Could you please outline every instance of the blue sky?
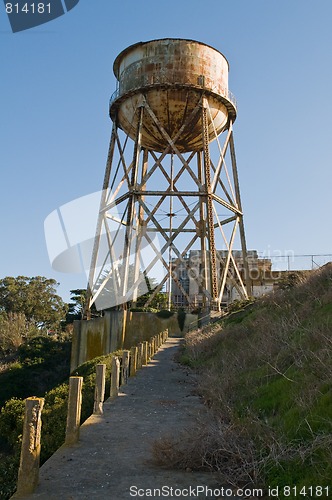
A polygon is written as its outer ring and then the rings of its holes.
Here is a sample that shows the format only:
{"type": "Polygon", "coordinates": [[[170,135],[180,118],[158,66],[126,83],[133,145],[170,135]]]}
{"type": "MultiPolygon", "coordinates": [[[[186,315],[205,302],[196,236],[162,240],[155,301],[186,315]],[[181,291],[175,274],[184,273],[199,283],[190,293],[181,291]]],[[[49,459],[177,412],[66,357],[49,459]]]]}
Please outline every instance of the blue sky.
{"type": "Polygon", "coordinates": [[[225,54],[230,63],[229,87],[238,100],[238,116],[234,130],[248,248],[267,253],[292,251],[296,254],[332,254],[331,222],[332,110],[332,2],[328,0],[265,0],[199,1],[195,0],[142,1],[82,0],[68,14],[34,29],[12,34],[2,3],[0,7],[0,125],[1,129],[0,167],[1,241],[0,276],[41,275],[54,278],[61,283],[58,292],[68,301],[70,288],[85,287],[84,275],[68,275],[54,271],[49,262],[44,235],[44,219],[57,207],[101,188],[112,123],[108,116],[108,99],[116,87],[112,67],[116,55],[127,46],[138,41],[168,37],[191,38],[211,45],[225,54]]]}

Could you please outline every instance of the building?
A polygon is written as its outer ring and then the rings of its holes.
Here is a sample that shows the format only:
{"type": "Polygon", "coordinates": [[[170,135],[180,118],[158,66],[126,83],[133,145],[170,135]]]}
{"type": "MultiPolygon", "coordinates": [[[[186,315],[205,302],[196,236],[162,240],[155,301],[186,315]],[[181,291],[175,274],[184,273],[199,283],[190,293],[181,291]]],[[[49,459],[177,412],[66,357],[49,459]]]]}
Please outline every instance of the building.
{"type": "MultiPolygon", "coordinates": [[[[172,281],[167,286],[167,292],[171,292],[171,301],[174,307],[204,307],[204,297],[202,291],[202,284],[205,280],[209,283],[209,276],[203,276],[202,255],[200,250],[192,250],[178,263],[176,259],[172,259],[172,281]]],[[[250,250],[247,254],[251,291],[249,295],[256,297],[263,295],[272,291],[277,285],[279,278],[285,273],[281,271],[272,271],[272,263],[270,259],[264,258],[259,258],[256,250],[250,250]]],[[[224,294],[222,300],[222,304],[226,306],[232,302],[241,298],[238,282],[238,276],[234,273],[239,273],[242,281],[247,285],[245,277],[242,252],[238,250],[234,250],[232,254],[236,267],[231,262],[226,278],[224,274],[225,261],[228,255],[228,251],[224,250],[217,250],[218,275],[220,280],[226,279],[226,284],[224,294]]]]}

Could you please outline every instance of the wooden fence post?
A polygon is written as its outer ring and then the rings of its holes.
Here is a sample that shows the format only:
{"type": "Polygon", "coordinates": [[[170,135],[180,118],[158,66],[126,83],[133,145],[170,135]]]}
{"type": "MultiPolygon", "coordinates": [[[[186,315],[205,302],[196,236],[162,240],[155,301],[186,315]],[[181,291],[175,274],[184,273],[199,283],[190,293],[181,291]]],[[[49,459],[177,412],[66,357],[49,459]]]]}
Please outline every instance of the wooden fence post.
{"type": "Polygon", "coordinates": [[[129,369],[130,351],[128,350],[124,350],[123,353],[122,357],[121,376],[121,385],[123,385],[127,384],[128,380],[129,373],[129,369]]]}
{"type": "Polygon", "coordinates": [[[105,391],[105,385],[106,365],[104,364],[96,364],[96,380],[94,398],[94,405],[93,414],[99,415],[103,414],[103,406],[105,391]]]}
{"type": "Polygon", "coordinates": [[[117,356],[114,356],[112,359],[111,379],[110,396],[110,397],[114,397],[118,396],[119,389],[120,369],[120,362],[117,356]]]}
{"type": "Polygon", "coordinates": [[[69,378],[69,393],[68,404],[67,417],[66,432],[65,445],[71,445],[77,443],[79,439],[80,420],[81,416],[82,395],[83,377],[74,376],[69,378]]]}
{"type": "Polygon", "coordinates": [[[41,415],[44,404],[44,399],[42,398],[31,397],[25,400],[25,412],[23,428],[23,432],[21,452],[17,486],[17,496],[23,496],[33,493],[38,483],[39,475],[40,450],[41,428],[41,415]]]}
{"type": "Polygon", "coordinates": [[[138,348],[136,347],[132,347],[130,351],[130,377],[134,376],[136,374],[137,366],[137,360],[138,348]]]}

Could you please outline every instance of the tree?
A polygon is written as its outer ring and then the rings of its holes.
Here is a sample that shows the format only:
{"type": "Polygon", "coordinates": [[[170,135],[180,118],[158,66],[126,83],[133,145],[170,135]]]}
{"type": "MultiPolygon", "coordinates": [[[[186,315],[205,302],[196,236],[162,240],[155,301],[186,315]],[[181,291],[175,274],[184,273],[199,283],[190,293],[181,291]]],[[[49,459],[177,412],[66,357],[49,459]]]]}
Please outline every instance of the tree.
{"type": "MultiPolygon", "coordinates": [[[[149,278],[145,277],[145,281],[148,291],[144,294],[138,297],[136,304],[136,307],[144,307],[157,287],[159,282],[154,278],[149,278]]],[[[149,307],[160,310],[166,308],[168,301],[168,299],[165,293],[159,292],[154,297],[150,303],[149,307]]]]}
{"type": "MultiPolygon", "coordinates": [[[[70,291],[71,297],[71,301],[68,305],[68,312],[66,316],[66,323],[71,324],[74,320],[78,320],[82,319],[86,301],[86,297],[87,293],[86,289],[75,289],[70,291]]],[[[100,316],[100,314],[97,310],[94,303],[93,305],[92,303],[91,312],[93,316],[100,316]]]]}
{"type": "Polygon", "coordinates": [[[0,280],[0,312],[11,313],[24,314],[28,323],[40,328],[57,329],[64,318],[66,313],[66,306],[61,297],[56,294],[56,287],[58,284],[55,280],[39,276],[30,278],[22,275],[17,277],[6,277],[0,280]]]}
{"type": "Polygon", "coordinates": [[[86,289],[75,289],[70,291],[71,297],[71,301],[68,305],[68,312],[66,318],[66,323],[71,323],[75,320],[82,319],[82,315],[84,308],[86,300],[86,289]]]}
{"type": "MultiPolygon", "coordinates": [[[[130,308],[133,306],[139,308],[144,308],[146,303],[158,285],[158,281],[152,277],[148,277],[145,273],[140,270],[137,278],[135,281],[135,270],[134,265],[130,264],[128,269],[127,284],[126,289],[128,292],[129,301],[123,303],[122,283],[124,271],[123,265],[120,265],[117,269],[113,268],[109,270],[104,270],[97,283],[96,290],[102,286],[102,290],[97,299],[97,306],[102,310],[110,310],[116,308],[130,308]],[[135,302],[133,300],[134,290],[137,289],[137,298],[135,302]]],[[[163,309],[167,304],[167,298],[164,293],[159,292],[148,306],[152,308],[163,309]]],[[[81,294],[82,290],[73,290],[74,298],[78,307],[82,296],[81,294]]],[[[93,315],[98,315],[95,302],[90,310],[93,315]]],[[[69,307],[75,306],[75,311],[81,309],[76,307],[72,302],[69,307]]],[[[84,296],[84,304],[85,302],[85,294],[84,296]]]]}

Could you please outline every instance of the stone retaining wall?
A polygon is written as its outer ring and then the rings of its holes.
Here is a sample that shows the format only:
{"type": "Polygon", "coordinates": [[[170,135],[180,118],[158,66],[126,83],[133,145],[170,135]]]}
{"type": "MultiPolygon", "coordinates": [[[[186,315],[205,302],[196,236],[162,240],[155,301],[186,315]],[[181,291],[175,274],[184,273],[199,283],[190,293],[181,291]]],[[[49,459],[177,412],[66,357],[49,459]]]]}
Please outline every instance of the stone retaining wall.
{"type": "Polygon", "coordinates": [[[146,312],[114,311],[106,311],[104,316],[87,321],[85,320],[75,321],[72,343],[71,364],[71,372],[79,365],[98,356],[110,353],[120,349],[128,349],[140,342],[148,340],[153,336],[167,329],[169,332],[169,336],[174,336],[179,337],[197,322],[197,315],[187,314],[183,333],[179,327],[176,312],[170,318],[160,318],[157,314],[146,312]]]}

